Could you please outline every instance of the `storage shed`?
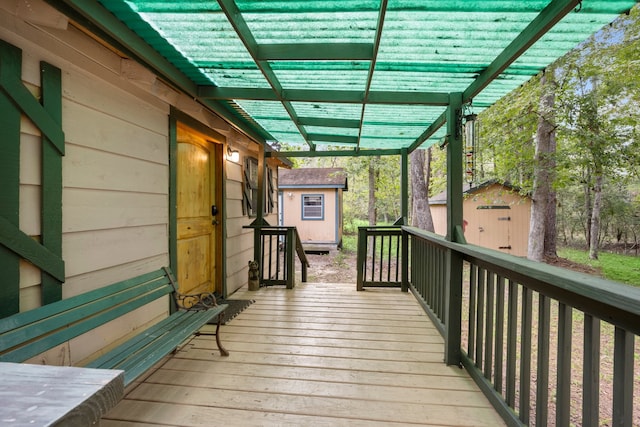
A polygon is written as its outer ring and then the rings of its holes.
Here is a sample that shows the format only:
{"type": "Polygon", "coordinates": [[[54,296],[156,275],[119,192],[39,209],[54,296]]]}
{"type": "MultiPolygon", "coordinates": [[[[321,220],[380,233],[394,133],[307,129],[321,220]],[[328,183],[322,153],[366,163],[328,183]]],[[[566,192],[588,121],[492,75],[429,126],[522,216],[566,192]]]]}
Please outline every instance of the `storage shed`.
{"type": "MultiPolygon", "coordinates": [[[[529,196],[520,194],[519,189],[507,183],[501,183],[496,180],[491,180],[464,190],[463,214],[465,229],[465,237],[468,243],[474,244],[518,256],[526,256],[528,240],[531,205],[531,200],[529,196]]],[[[430,205],[436,234],[445,235],[447,229],[446,206],[446,191],[430,198],[430,205]]]]}
{"type": "Polygon", "coordinates": [[[342,168],[306,168],[286,170],[282,168],[279,173],[280,205],[282,207],[280,225],[295,226],[298,230],[305,251],[326,251],[342,247],[343,219],[343,192],[348,190],[347,176],[342,168]]]}

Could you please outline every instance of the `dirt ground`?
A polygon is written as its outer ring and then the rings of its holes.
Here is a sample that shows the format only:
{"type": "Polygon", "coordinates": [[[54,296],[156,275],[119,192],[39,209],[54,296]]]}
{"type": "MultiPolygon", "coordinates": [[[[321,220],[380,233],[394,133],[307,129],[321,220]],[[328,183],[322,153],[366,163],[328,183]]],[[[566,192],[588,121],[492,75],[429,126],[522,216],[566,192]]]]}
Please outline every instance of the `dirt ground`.
{"type": "MultiPolygon", "coordinates": [[[[307,282],[324,283],[351,283],[356,284],[357,275],[356,266],[356,252],[333,250],[326,254],[310,253],[306,254],[310,264],[307,271],[307,282]]],[[[575,263],[566,259],[557,257],[556,259],[549,259],[545,262],[552,265],[596,276],[601,276],[599,271],[591,267],[575,263]]],[[[296,266],[297,274],[300,275],[301,267],[300,263],[296,258],[296,266]]]]}
{"type": "MultiPolygon", "coordinates": [[[[314,283],[350,283],[355,286],[357,277],[356,264],[356,254],[349,251],[343,251],[333,250],[326,254],[306,253],[310,265],[307,270],[307,281],[314,283]]],[[[300,262],[296,259],[296,270],[299,275],[301,269],[300,262]]]]}

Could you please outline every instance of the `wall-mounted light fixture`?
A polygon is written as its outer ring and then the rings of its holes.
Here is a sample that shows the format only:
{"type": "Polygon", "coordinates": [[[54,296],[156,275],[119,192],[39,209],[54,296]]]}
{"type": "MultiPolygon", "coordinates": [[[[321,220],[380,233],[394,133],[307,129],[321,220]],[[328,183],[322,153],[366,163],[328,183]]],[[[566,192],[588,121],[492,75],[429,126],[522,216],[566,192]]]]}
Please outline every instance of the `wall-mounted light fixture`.
{"type": "Polygon", "coordinates": [[[240,155],[238,150],[236,150],[232,149],[230,145],[227,145],[227,159],[233,162],[237,163],[240,159],[240,155]]]}

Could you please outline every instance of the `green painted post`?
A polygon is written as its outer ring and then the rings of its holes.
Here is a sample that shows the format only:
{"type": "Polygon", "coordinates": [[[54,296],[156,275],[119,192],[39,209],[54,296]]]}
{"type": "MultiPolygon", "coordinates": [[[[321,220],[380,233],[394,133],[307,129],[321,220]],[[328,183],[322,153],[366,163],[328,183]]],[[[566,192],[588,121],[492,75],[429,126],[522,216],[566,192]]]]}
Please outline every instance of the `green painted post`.
{"type": "MultiPolygon", "coordinates": [[[[408,152],[407,148],[401,148],[401,209],[402,225],[408,225],[408,207],[409,203],[408,180],[408,152]]],[[[401,237],[402,241],[401,248],[401,292],[408,292],[409,274],[409,234],[403,231],[401,237]]]]}
{"type": "Polygon", "coordinates": [[[407,148],[402,148],[400,157],[401,163],[401,215],[402,225],[408,225],[408,217],[409,195],[408,186],[409,188],[408,171],[408,152],[407,148]]]}
{"type": "MultiPolygon", "coordinates": [[[[447,128],[447,239],[455,242],[456,228],[461,226],[463,218],[462,202],[463,161],[462,136],[460,118],[462,107],[462,93],[452,93],[446,114],[447,128]]],[[[461,361],[461,333],[462,277],[463,262],[461,254],[448,249],[446,260],[446,291],[445,332],[445,362],[449,365],[459,365],[461,361]]]]}
{"type": "Polygon", "coordinates": [[[357,291],[362,291],[364,282],[364,268],[366,260],[367,242],[366,227],[358,227],[357,257],[357,261],[356,265],[357,271],[357,291]]]}
{"type": "MultiPolygon", "coordinates": [[[[21,112],[4,91],[0,90],[0,142],[0,181],[2,185],[2,191],[0,191],[0,216],[8,221],[12,226],[19,227],[19,192],[20,160],[20,130],[21,112]]],[[[20,257],[0,241],[0,271],[2,271],[3,278],[0,284],[0,318],[19,312],[20,270],[20,257]]],[[[0,86],[3,87],[14,82],[19,84],[21,76],[21,51],[14,47],[0,40],[0,86]]]]}
{"type": "MultiPolygon", "coordinates": [[[[177,240],[177,146],[177,130],[178,110],[172,108],[170,112],[169,123],[169,190],[169,237],[169,262],[172,271],[177,275],[178,269],[177,240]]],[[[178,308],[173,298],[170,298],[170,312],[175,312],[178,308]]]]}
{"type": "Polygon", "coordinates": [[[295,265],[296,243],[295,228],[291,227],[287,227],[286,239],[287,243],[286,248],[286,276],[287,274],[286,282],[287,280],[286,289],[293,289],[295,285],[295,265]]]}
{"type": "MultiPolygon", "coordinates": [[[[62,258],[62,155],[49,139],[43,133],[42,140],[42,163],[41,244],[58,257],[62,258]]],[[[41,86],[42,94],[41,101],[44,109],[56,123],[62,126],[62,103],[61,70],[45,62],[41,62],[41,86]]],[[[42,306],[62,299],[62,283],[44,270],[41,270],[42,294],[42,306]]]]}
{"type": "Polygon", "coordinates": [[[263,267],[262,257],[263,249],[262,251],[261,227],[265,225],[264,216],[264,210],[265,206],[264,202],[265,188],[265,160],[264,145],[260,145],[261,151],[258,156],[258,185],[257,200],[254,201],[256,212],[256,218],[253,223],[254,227],[254,260],[259,262],[259,277],[263,278],[263,273],[264,265],[263,267]]]}

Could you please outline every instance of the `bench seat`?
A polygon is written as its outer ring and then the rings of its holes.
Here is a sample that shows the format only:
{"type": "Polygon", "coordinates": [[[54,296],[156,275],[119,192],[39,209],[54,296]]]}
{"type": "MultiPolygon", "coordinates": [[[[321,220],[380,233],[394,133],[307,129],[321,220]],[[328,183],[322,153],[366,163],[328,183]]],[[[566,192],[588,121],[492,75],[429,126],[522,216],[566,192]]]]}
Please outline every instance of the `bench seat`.
{"type": "Polygon", "coordinates": [[[173,351],[190,336],[199,334],[199,329],[217,316],[216,341],[222,356],[229,355],[220,342],[219,330],[227,304],[217,304],[213,295],[209,293],[185,295],[179,293],[171,271],[167,267],[110,285],[0,320],[0,362],[23,362],[149,303],[168,295],[172,297],[173,312],[163,320],[143,330],[123,343],[89,363],[85,367],[125,370],[125,387],[173,351]]]}

